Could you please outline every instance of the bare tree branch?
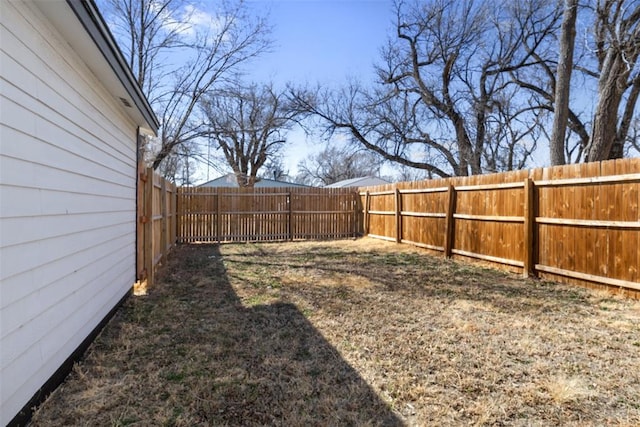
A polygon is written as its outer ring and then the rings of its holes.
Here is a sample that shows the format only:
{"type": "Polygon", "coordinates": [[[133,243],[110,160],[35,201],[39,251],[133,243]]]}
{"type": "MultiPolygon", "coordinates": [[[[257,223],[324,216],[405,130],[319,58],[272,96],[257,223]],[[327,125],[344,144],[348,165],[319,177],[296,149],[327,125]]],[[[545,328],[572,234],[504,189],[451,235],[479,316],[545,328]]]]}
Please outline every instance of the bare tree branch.
{"type": "Polygon", "coordinates": [[[166,158],[177,152],[178,147],[204,135],[203,120],[197,116],[197,106],[203,95],[217,86],[223,85],[235,77],[241,66],[269,48],[271,42],[267,37],[270,30],[264,18],[250,16],[242,0],[217,1],[213,10],[201,10],[186,0],[102,0],[108,21],[112,26],[121,46],[126,46],[124,53],[137,79],[161,123],[159,142],[152,149],[151,164],[154,169],[160,168],[166,158]],[[199,25],[192,22],[197,15],[198,20],[209,19],[207,25],[199,25]]]}
{"type": "Polygon", "coordinates": [[[289,107],[283,94],[276,91],[271,85],[260,86],[256,85],[244,86],[237,84],[227,88],[209,93],[200,101],[200,106],[207,119],[207,133],[218,149],[222,151],[227,163],[236,176],[239,185],[243,187],[252,187],[258,178],[260,169],[266,166],[269,159],[273,160],[286,142],[285,132],[291,128],[298,113],[289,107]]]}
{"type": "Polygon", "coordinates": [[[338,146],[334,144],[328,146],[320,152],[298,163],[298,174],[296,177],[296,182],[317,186],[325,186],[343,180],[367,176],[379,176],[381,165],[381,159],[369,150],[359,149],[354,149],[348,146],[338,146]]]}

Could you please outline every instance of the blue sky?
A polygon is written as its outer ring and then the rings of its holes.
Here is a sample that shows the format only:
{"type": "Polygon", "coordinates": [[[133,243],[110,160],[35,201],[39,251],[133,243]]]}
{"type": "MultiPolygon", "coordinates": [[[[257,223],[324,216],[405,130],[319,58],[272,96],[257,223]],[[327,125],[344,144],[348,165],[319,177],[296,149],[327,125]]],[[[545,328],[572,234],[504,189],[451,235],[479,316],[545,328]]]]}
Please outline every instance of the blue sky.
{"type": "MultiPolygon", "coordinates": [[[[299,85],[306,84],[339,87],[351,78],[366,82],[375,78],[373,67],[379,56],[380,49],[385,43],[393,27],[393,0],[246,0],[246,6],[258,16],[266,16],[272,29],[271,37],[273,44],[271,51],[263,54],[251,62],[245,69],[247,82],[261,83],[272,82],[279,88],[290,82],[299,85]]],[[[318,137],[307,138],[301,128],[288,133],[288,146],[283,150],[285,167],[294,176],[298,162],[323,148],[323,141],[318,137]]],[[[187,4],[192,1],[196,10],[191,9],[192,25],[208,25],[213,18],[209,10],[218,0],[187,0],[187,4]]],[[[205,181],[208,173],[211,179],[221,172],[206,168],[194,177],[198,181],[205,181]]],[[[96,0],[107,11],[108,0],[96,0]]]]}
{"type": "Polygon", "coordinates": [[[392,14],[392,0],[263,0],[249,2],[250,6],[260,11],[268,11],[269,19],[273,26],[273,34],[274,46],[273,51],[256,60],[253,76],[260,79],[271,79],[278,84],[288,81],[330,84],[341,84],[349,76],[368,78],[373,77],[373,63],[377,60],[379,49],[384,43],[391,28],[392,14]]]}
{"type": "MultiPolygon", "coordinates": [[[[373,64],[379,59],[379,50],[385,43],[392,27],[393,14],[391,0],[256,0],[247,3],[259,13],[268,13],[270,22],[273,27],[272,37],[274,44],[272,51],[257,58],[251,65],[247,79],[258,83],[271,81],[278,86],[284,86],[287,82],[338,87],[352,78],[368,81],[374,78],[373,64]]],[[[318,137],[307,137],[301,129],[295,129],[288,134],[288,145],[283,151],[285,168],[294,176],[298,162],[323,148],[323,141],[318,137]]]]}

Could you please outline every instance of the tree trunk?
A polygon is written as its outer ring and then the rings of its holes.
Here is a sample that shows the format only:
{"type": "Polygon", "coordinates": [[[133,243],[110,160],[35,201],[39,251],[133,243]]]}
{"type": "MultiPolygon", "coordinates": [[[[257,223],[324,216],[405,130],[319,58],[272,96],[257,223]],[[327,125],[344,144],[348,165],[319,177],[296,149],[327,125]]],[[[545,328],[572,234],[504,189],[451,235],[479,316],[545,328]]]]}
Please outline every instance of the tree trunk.
{"type": "Polygon", "coordinates": [[[594,122],[591,139],[591,143],[586,154],[586,161],[591,162],[604,160],[608,159],[616,137],[618,113],[627,76],[623,59],[619,53],[612,50],[608,52],[602,68],[599,85],[598,102],[594,116],[594,122]]]}
{"type": "Polygon", "coordinates": [[[578,0],[565,0],[565,4],[559,49],[560,53],[557,68],[557,76],[555,92],[555,110],[550,147],[550,157],[552,165],[562,165],[566,163],[565,154],[565,140],[569,109],[570,85],[573,63],[573,56],[576,32],[575,27],[577,15],[578,0]]]}
{"type": "Polygon", "coordinates": [[[627,98],[626,105],[617,132],[617,134],[609,155],[609,159],[618,159],[624,157],[624,146],[626,142],[634,115],[635,108],[640,97],[640,75],[635,78],[630,92],[627,98]]]}

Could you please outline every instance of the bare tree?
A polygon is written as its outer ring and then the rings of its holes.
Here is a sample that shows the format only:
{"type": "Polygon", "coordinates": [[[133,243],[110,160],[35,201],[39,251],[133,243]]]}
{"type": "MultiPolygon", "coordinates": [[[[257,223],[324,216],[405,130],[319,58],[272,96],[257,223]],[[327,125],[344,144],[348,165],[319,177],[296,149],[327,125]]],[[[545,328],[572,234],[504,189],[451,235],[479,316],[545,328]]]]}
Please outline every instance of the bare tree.
{"type": "MultiPolygon", "coordinates": [[[[562,76],[557,73],[560,63],[567,59],[568,52],[556,40],[555,31],[544,32],[539,29],[554,21],[547,19],[536,21],[520,18],[515,21],[528,36],[521,49],[536,60],[510,72],[513,82],[531,93],[532,98],[539,101],[531,107],[557,114],[567,113],[569,136],[563,139],[559,135],[550,137],[552,162],[591,161],[621,157],[626,150],[623,145],[629,144],[627,136],[634,118],[640,87],[638,56],[640,52],[640,3],[624,0],[588,0],[579,3],[582,40],[573,46],[573,68],[571,88],[560,88],[562,76]],[[565,101],[555,96],[568,89],[577,96],[569,102],[567,110],[562,107],[565,101]],[[584,102],[585,98],[596,99],[594,112],[589,108],[591,104],[584,102]],[[564,148],[564,159],[559,151],[564,148]]],[[[546,11],[544,7],[535,6],[539,11],[546,11]]],[[[531,4],[540,0],[526,0],[531,4]]],[[[555,116],[561,122],[563,117],[555,116]]]]}
{"type": "Polygon", "coordinates": [[[137,0],[104,0],[100,2],[102,10],[106,12],[111,29],[118,40],[129,66],[147,97],[153,102],[162,80],[168,76],[171,71],[162,66],[167,52],[180,48],[184,43],[182,33],[191,26],[187,23],[193,11],[181,10],[185,5],[179,0],[151,1],[137,0]],[[183,24],[178,24],[177,17],[183,24]]]}
{"type": "Polygon", "coordinates": [[[595,24],[594,31],[595,53],[598,64],[598,101],[594,115],[594,121],[590,144],[586,153],[586,161],[594,161],[622,157],[625,143],[634,115],[640,89],[640,66],[638,59],[640,55],[640,4],[636,1],[614,0],[597,0],[595,7],[595,24]],[[625,105],[624,94],[628,92],[625,105]]]}
{"type": "Polygon", "coordinates": [[[180,185],[192,185],[195,179],[195,174],[197,169],[198,148],[192,140],[190,142],[177,146],[171,156],[166,157],[162,165],[162,172],[164,177],[180,185]]]}
{"type": "Polygon", "coordinates": [[[256,85],[244,86],[238,84],[209,94],[201,101],[201,108],[207,119],[207,132],[218,149],[222,151],[229,166],[236,176],[239,187],[253,187],[257,179],[259,171],[268,161],[276,155],[286,142],[285,133],[294,123],[297,113],[289,109],[284,96],[269,85],[260,86],[256,85]]]}
{"type": "Polygon", "coordinates": [[[102,0],[101,5],[128,62],[161,123],[160,135],[156,144],[150,148],[153,152],[150,163],[155,170],[180,146],[201,137],[205,132],[202,118],[197,117],[197,105],[205,93],[224,83],[237,72],[238,68],[267,49],[270,45],[267,35],[270,31],[264,19],[250,16],[242,0],[216,2],[217,9],[209,12],[199,9],[187,0],[102,0]]]}
{"type": "Polygon", "coordinates": [[[557,72],[555,92],[555,111],[552,130],[552,135],[550,141],[550,157],[552,165],[561,165],[566,163],[565,156],[565,141],[569,110],[570,85],[573,65],[573,57],[576,32],[575,28],[578,10],[578,0],[565,0],[563,18],[559,48],[559,58],[557,68],[557,72]]]}
{"type": "Polygon", "coordinates": [[[548,114],[535,108],[530,105],[514,107],[511,104],[513,100],[518,98],[517,90],[510,88],[510,90],[505,90],[502,96],[496,98],[498,101],[488,119],[487,134],[487,140],[492,142],[485,145],[483,152],[483,170],[490,173],[513,170],[519,170],[525,168],[529,159],[538,146],[539,141],[547,136],[544,130],[548,114]],[[521,114],[524,109],[528,114],[521,114]]]}
{"type": "MultiPolygon", "coordinates": [[[[545,125],[539,129],[549,142],[549,151],[552,162],[559,163],[579,161],[590,140],[588,112],[581,108],[583,104],[570,102],[570,85],[577,80],[581,88],[576,87],[574,91],[579,96],[584,96],[585,89],[588,85],[586,74],[579,75],[580,79],[572,78],[562,82],[557,82],[559,66],[567,72],[566,67],[560,66],[560,62],[566,62],[566,58],[560,58],[561,48],[556,35],[562,32],[560,24],[570,22],[562,19],[565,9],[555,0],[525,0],[520,2],[513,22],[523,36],[523,42],[519,45],[520,55],[531,59],[526,62],[519,62],[510,67],[506,67],[513,83],[528,94],[531,109],[536,112],[542,123],[546,124],[545,116],[551,117],[558,122],[551,127],[553,133],[554,126],[566,123],[565,134],[549,135],[545,125]],[[561,117],[555,115],[557,106],[564,104],[567,99],[566,121],[561,117]],[[556,103],[556,93],[567,91],[565,100],[560,99],[556,103]]],[[[583,70],[586,52],[573,50],[573,69],[583,70]]],[[[568,77],[575,77],[572,71],[568,77]]]]}
{"type": "Polygon", "coordinates": [[[411,168],[406,166],[400,166],[396,168],[396,172],[395,176],[383,177],[390,182],[402,182],[419,181],[428,179],[432,179],[435,177],[427,171],[422,169],[411,168]]]}
{"type": "Polygon", "coordinates": [[[338,146],[334,144],[327,147],[321,151],[298,163],[298,173],[296,177],[296,182],[302,183],[315,186],[325,186],[339,181],[366,176],[379,176],[382,161],[376,154],[368,150],[360,149],[354,149],[348,146],[338,146]]]}
{"type": "Polygon", "coordinates": [[[436,176],[480,174],[488,170],[518,167],[525,164],[535,140],[527,135],[538,130],[540,113],[531,108],[528,100],[514,93],[508,71],[521,67],[532,59],[531,55],[516,57],[525,38],[515,26],[508,25],[511,9],[496,7],[493,2],[442,0],[433,0],[426,2],[396,3],[396,33],[382,52],[382,60],[377,69],[380,83],[374,88],[365,88],[355,82],[338,94],[322,91],[308,92],[293,91],[293,100],[299,107],[324,121],[328,132],[347,132],[356,143],[375,152],[387,160],[406,166],[423,169],[436,176]],[[507,138],[504,120],[510,120],[515,131],[515,123],[533,123],[520,129],[518,144],[495,138],[507,138]],[[487,170],[482,161],[496,155],[512,157],[505,161],[492,161],[487,170]]]}
{"type": "Polygon", "coordinates": [[[631,124],[627,136],[627,140],[625,156],[640,156],[640,117],[636,117],[631,124]]]}
{"type": "Polygon", "coordinates": [[[271,155],[268,159],[262,168],[258,176],[263,179],[268,179],[282,181],[286,181],[291,179],[288,169],[285,169],[282,155],[271,155]]]}

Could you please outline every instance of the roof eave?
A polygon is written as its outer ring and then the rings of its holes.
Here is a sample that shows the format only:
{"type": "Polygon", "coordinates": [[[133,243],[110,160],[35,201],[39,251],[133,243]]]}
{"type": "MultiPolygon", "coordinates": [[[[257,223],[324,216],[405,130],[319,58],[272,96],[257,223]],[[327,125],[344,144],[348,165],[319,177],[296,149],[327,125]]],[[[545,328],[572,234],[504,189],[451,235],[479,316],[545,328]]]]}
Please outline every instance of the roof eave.
{"type": "Polygon", "coordinates": [[[120,82],[149,126],[151,131],[156,135],[160,125],[158,120],[132,73],[115,41],[104,20],[93,0],[67,0],[67,3],[92,39],[99,50],[111,67],[120,82]]]}

